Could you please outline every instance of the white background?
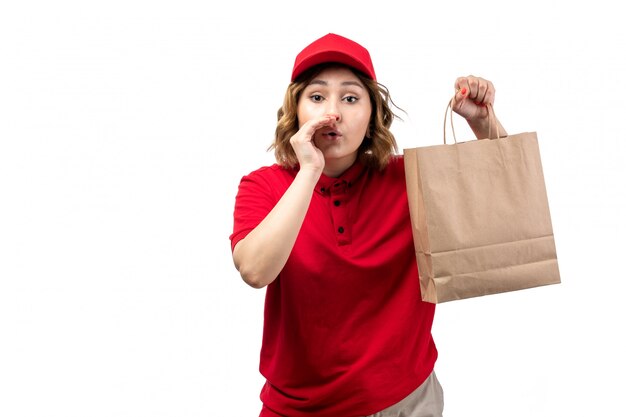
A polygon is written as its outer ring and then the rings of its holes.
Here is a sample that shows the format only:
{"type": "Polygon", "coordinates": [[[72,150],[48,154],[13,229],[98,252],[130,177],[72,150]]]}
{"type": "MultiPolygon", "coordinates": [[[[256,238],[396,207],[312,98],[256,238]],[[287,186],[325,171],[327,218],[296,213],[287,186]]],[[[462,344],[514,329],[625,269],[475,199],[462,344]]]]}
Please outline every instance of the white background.
{"type": "MultiPolygon", "coordinates": [[[[271,2],[129,1],[4,1],[0,7],[0,416],[125,417],[256,416],[260,409],[259,393],[263,380],[258,372],[264,291],[247,288],[232,265],[229,242],[235,193],[241,176],[274,160],[266,150],[273,137],[276,110],[281,103],[295,55],[309,42],[331,31],[352,38],[370,49],[379,80],[389,88],[395,102],[409,114],[392,126],[401,148],[442,143],[442,116],[457,76],[475,74],[492,80],[497,87],[496,112],[509,132],[538,131],[563,284],[439,305],[433,331],[441,355],[436,368],[446,394],[446,416],[557,416],[624,415],[624,242],[626,230],[624,189],[626,36],[623,16],[610,1],[433,1],[429,2],[363,1],[271,2]]],[[[472,133],[458,119],[457,135],[468,140],[472,133]]]]}

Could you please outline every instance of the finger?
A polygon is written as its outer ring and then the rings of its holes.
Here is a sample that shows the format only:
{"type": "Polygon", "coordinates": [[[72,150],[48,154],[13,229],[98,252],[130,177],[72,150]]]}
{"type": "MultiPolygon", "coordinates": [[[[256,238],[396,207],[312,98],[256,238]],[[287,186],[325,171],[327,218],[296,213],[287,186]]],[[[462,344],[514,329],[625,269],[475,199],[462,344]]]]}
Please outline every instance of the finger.
{"type": "Polygon", "coordinates": [[[487,88],[485,94],[485,96],[482,102],[485,105],[489,105],[493,106],[495,99],[495,88],[491,82],[487,80],[487,88]]]}
{"type": "Polygon", "coordinates": [[[312,119],[304,123],[296,134],[291,138],[294,140],[310,141],[316,131],[323,127],[328,126],[333,126],[336,122],[339,116],[333,115],[325,115],[318,118],[312,119]]]}
{"type": "Polygon", "coordinates": [[[475,99],[474,97],[474,102],[479,105],[483,105],[486,95],[488,88],[488,82],[485,80],[481,78],[477,78],[476,95],[475,99]]]}
{"type": "Polygon", "coordinates": [[[338,120],[338,116],[334,114],[327,114],[317,119],[314,119],[314,123],[312,125],[312,134],[313,134],[318,130],[323,127],[334,126],[338,120]]]}
{"type": "Polygon", "coordinates": [[[314,131],[322,127],[334,124],[337,120],[337,115],[326,115],[307,121],[303,127],[307,126],[307,129],[314,131]]]}
{"type": "Polygon", "coordinates": [[[470,76],[466,77],[466,82],[468,86],[468,91],[467,98],[471,99],[472,101],[476,101],[480,92],[480,81],[479,77],[476,77],[472,75],[468,75],[470,76]]]}
{"type": "Polygon", "coordinates": [[[458,101],[462,100],[468,96],[470,89],[468,82],[467,77],[459,77],[455,82],[455,101],[458,101]]]}

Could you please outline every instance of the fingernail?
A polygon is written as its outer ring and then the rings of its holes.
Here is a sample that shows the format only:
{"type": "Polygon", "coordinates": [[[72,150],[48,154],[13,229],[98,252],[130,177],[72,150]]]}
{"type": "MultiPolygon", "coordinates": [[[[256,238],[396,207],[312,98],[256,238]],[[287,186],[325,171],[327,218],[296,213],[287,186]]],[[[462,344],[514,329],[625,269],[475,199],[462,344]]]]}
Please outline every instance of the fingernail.
{"type": "Polygon", "coordinates": [[[462,88],[461,90],[461,94],[464,95],[466,94],[467,90],[466,88],[462,88]]]}

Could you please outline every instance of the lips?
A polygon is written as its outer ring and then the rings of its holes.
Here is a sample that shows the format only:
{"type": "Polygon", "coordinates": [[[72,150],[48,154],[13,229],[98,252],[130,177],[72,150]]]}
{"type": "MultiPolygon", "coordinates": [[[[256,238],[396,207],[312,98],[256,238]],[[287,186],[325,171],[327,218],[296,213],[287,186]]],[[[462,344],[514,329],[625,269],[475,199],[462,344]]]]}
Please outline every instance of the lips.
{"type": "Polygon", "coordinates": [[[332,129],[330,130],[324,130],[320,132],[320,133],[322,137],[330,140],[334,140],[339,139],[342,135],[339,131],[332,129]]]}

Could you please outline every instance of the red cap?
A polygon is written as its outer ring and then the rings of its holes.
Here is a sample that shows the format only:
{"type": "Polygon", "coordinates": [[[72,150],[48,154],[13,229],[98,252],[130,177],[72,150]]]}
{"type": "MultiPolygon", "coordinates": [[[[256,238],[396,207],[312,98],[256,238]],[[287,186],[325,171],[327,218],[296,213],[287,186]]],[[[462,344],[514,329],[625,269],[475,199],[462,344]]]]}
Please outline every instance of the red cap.
{"type": "Polygon", "coordinates": [[[371,59],[368,50],[359,44],[349,39],[335,34],[330,33],[313,42],[302,50],[296,57],[292,73],[291,81],[294,81],[298,76],[311,67],[324,63],[335,62],[347,65],[363,73],[371,79],[376,80],[376,77],[371,59]]]}

